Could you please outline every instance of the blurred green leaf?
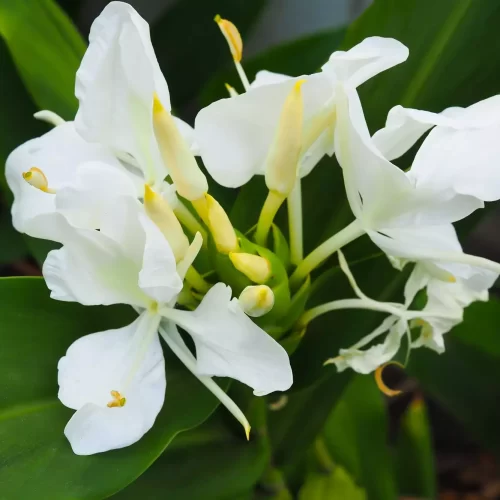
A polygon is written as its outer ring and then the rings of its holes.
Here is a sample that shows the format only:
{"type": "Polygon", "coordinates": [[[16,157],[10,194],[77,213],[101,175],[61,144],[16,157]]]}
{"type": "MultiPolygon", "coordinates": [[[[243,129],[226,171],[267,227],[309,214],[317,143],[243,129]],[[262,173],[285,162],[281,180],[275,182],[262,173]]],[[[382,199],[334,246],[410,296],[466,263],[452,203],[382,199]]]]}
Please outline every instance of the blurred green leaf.
{"type": "MultiPolygon", "coordinates": [[[[310,473],[299,493],[298,500],[365,500],[369,498],[365,492],[355,484],[352,478],[342,467],[336,466],[333,471],[328,473],[316,472],[310,473]]],[[[393,497],[385,497],[386,499],[393,497]]]]}
{"type": "Polygon", "coordinates": [[[425,402],[419,397],[411,402],[403,416],[400,425],[395,463],[400,494],[407,496],[412,496],[420,498],[437,498],[436,474],[431,432],[425,402]]]}
{"type": "Polygon", "coordinates": [[[234,434],[227,427],[224,420],[226,409],[220,409],[207,422],[193,430],[183,433],[176,438],[161,457],[138,480],[114,497],[118,500],[134,500],[138,498],[145,500],[154,500],[163,494],[170,500],[200,499],[209,500],[232,499],[246,491],[250,494],[266,467],[269,459],[269,451],[264,437],[254,435],[251,441],[247,442],[241,432],[234,434]]]}
{"type": "Polygon", "coordinates": [[[391,458],[389,454],[387,438],[388,426],[387,412],[384,400],[372,377],[357,374],[350,383],[339,402],[329,417],[323,432],[324,441],[334,462],[345,468],[354,479],[359,484],[365,489],[370,500],[396,498],[396,489],[395,478],[391,458]]]}
{"type": "Polygon", "coordinates": [[[16,231],[15,230],[12,225],[10,213],[8,209],[0,204],[0,265],[8,264],[15,260],[21,259],[29,254],[24,240],[21,234],[16,231]]]}
{"type": "Polygon", "coordinates": [[[164,407],[157,418],[154,427],[138,443],[123,449],[90,456],[75,456],[62,432],[72,413],[57,399],[57,362],[75,339],[85,334],[122,326],[130,322],[134,315],[132,309],[124,306],[88,307],[51,300],[43,280],[38,278],[5,278],[0,280],[0,315],[2,319],[0,334],[2,345],[0,352],[0,377],[4,382],[0,399],[0,454],[2,461],[0,472],[1,496],[7,499],[45,498],[55,500],[104,498],[123,488],[148,468],[179,432],[197,426],[216,408],[217,400],[180,363],[170,352],[166,352],[166,361],[168,385],[164,407]]]}
{"type": "Polygon", "coordinates": [[[497,429],[500,418],[500,404],[495,396],[498,392],[498,380],[500,380],[500,357],[498,353],[499,336],[483,336],[481,326],[489,322],[488,330],[500,331],[500,303],[497,298],[488,303],[474,303],[465,310],[464,321],[445,336],[446,351],[441,355],[423,348],[413,352],[408,369],[410,374],[417,377],[423,389],[437,398],[465,427],[471,436],[479,440],[488,449],[500,454],[500,434],[497,429]]]}
{"type": "Polygon", "coordinates": [[[40,109],[49,109],[68,119],[73,118],[77,108],[77,101],[74,95],[75,74],[85,50],[85,43],[68,17],[53,0],[1,0],[0,5],[0,33],[6,42],[21,76],[27,88],[40,109]]]}
{"type": "Polygon", "coordinates": [[[216,73],[222,65],[233,64],[227,43],[213,19],[218,14],[234,23],[244,39],[267,3],[267,0],[216,0],[208,2],[204,0],[183,0],[168,9],[163,17],[152,26],[152,41],[161,67],[168,82],[174,107],[184,107],[197,96],[210,77],[216,73]]]}

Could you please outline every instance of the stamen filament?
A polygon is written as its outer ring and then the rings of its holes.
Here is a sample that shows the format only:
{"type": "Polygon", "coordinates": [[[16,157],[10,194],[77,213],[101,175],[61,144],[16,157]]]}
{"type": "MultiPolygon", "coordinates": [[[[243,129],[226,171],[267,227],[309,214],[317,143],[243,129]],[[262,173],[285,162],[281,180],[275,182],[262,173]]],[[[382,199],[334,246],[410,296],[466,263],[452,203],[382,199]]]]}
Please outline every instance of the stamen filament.
{"type": "Polygon", "coordinates": [[[269,232],[277,212],[285,200],[286,197],[277,192],[270,190],[261,211],[257,225],[255,240],[260,246],[266,246],[269,232]]]}
{"type": "Polygon", "coordinates": [[[49,110],[42,110],[37,112],[33,115],[35,119],[45,122],[55,127],[65,123],[64,119],[54,112],[49,110]]]}
{"type": "Polygon", "coordinates": [[[290,279],[290,285],[293,287],[298,287],[304,278],[313,270],[321,264],[338,250],[359,237],[365,233],[358,220],[356,220],[321,244],[314,250],[300,263],[290,279]]]}
{"type": "Polygon", "coordinates": [[[170,331],[167,331],[164,327],[160,326],[159,330],[160,334],[170,348],[192,374],[216,396],[219,400],[242,425],[244,428],[247,439],[249,438],[251,428],[249,423],[242,411],[226,393],[215,383],[211,377],[199,375],[197,372],[196,362],[195,358],[186,346],[182,344],[183,342],[174,323],[169,322],[170,331]]]}
{"type": "Polygon", "coordinates": [[[290,256],[292,264],[298,265],[301,260],[303,260],[303,223],[302,202],[301,179],[297,177],[294,187],[287,200],[289,229],[290,247],[290,256]]]}
{"type": "Polygon", "coordinates": [[[235,66],[239,76],[242,84],[246,92],[250,89],[250,83],[246,74],[243,67],[239,61],[234,61],[235,66]]]}

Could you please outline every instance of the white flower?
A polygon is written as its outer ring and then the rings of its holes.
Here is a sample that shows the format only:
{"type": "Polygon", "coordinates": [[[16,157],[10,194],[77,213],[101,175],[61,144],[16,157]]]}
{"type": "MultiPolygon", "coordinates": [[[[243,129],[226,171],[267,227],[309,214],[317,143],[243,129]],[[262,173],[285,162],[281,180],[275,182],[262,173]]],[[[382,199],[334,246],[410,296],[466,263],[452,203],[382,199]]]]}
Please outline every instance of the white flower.
{"type": "Polygon", "coordinates": [[[284,104],[296,82],[305,79],[302,89],[303,109],[302,153],[298,176],[302,177],[308,174],[324,154],[333,155],[333,130],[335,123],[336,86],[340,84],[354,88],[378,73],[404,61],[408,55],[408,49],[395,40],[374,37],[367,39],[347,52],[339,51],[333,54],[321,73],[295,78],[268,72],[259,72],[255,81],[245,94],[218,101],[200,111],[196,119],[195,128],[196,140],[207,169],[217,182],[228,187],[238,187],[249,181],[254,175],[265,174],[266,160],[275,136],[284,104]]]}
{"type": "MultiPolygon", "coordinates": [[[[171,248],[161,231],[146,215],[143,207],[132,194],[109,195],[112,201],[103,212],[100,231],[79,229],[66,225],[62,249],[50,252],[43,266],[43,273],[53,298],[65,301],[75,301],[87,305],[129,304],[141,313],[139,318],[130,325],[121,329],[91,334],[75,342],[59,365],[60,400],[76,411],[64,431],[76,454],[90,454],[126,446],[138,440],[152,425],[162,406],[165,388],[162,353],[157,331],[192,372],[216,395],[249,431],[249,426],[243,414],[209,377],[214,376],[229,376],[251,386],[257,396],[288,389],[293,381],[287,354],[282,347],[248,318],[235,299],[231,300],[231,289],[220,283],[211,288],[195,311],[175,310],[175,302],[182,288],[184,275],[200,249],[202,239],[198,234],[182,259],[177,263],[171,248]],[[192,336],[196,347],[196,360],[178,334],[175,325],[179,325],[192,336]]],[[[86,199],[82,192],[77,198],[78,207],[86,199]]],[[[98,203],[97,194],[93,193],[94,198],[87,198],[90,204],[98,203]]],[[[71,210],[69,198],[67,210],[71,210]]]]}

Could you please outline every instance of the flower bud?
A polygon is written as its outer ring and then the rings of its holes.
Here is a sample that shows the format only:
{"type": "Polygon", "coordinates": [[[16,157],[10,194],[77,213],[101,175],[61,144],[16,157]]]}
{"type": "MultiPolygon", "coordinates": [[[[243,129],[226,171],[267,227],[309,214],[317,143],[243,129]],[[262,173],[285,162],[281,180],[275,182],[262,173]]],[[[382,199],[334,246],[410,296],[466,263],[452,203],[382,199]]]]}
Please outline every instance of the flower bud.
{"type": "Polygon", "coordinates": [[[268,189],[286,197],[290,194],[294,186],[297,175],[297,168],[300,156],[302,145],[303,113],[303,103],[301,87],[305,80],[298,80],[295,84],[285,100],[273,142],[272,143],[266,160],[265,171],[265,179],[268,189]]]}
{"type": "Polygon", "coordinates": [[[260,284],[265,283],[271,276],[271,267],[268,260],[260,256],[247,253],[242,253],[230,252],[229,257],[235,268],[249,278],[253,282],[260,284]]]}
{"type": "Polygon", "coordinates": [[[169,243],[171,247],[177,263],[183,259],[189,247],[189,241],[173,211],[165,199],[154,191],[150,186],[145,184],[144,206],[148,216],[160,230],[169,243]]]}
{"type": "Polygon", "coordinates": [[[156,94],[153,103],[153,122],[155,135],[163,161],[176,187],[178,193],[183,197],[191,201],[197,200],[203,197],[208,190],[208,184],[205,176],[198,166],[197,162],[188,145],[180,133],[171,114],[165,109],[156,94]]]}
{"type": "Polygon", "coordinates": [[[225,19],[221,18],[218,14],[214,19],[218,25],[228,44],[232,55],[235,62],[240,62],[242,58],[243,44],[241,36],[238,30],[235,25],[231,22],[225,19]]]}
{"type": "Polygon", "coordinates": [[[226,213],[220,204],[211,196],[207,194],[205,195],[207,204],[208,224],[213,238],[218,251],[224,254],[236,251],[239,249],[238,239],[234,229],[226,213]]]}
{"type": "Polygon", "coordinates": [[[247,315],[253,317],[259,317],[269,312],[274,307],[274,293],[267,285],[258,285],[256,286],[247,286],[242,292],[239,297],[239,302],[242,308],[247,315]]]}

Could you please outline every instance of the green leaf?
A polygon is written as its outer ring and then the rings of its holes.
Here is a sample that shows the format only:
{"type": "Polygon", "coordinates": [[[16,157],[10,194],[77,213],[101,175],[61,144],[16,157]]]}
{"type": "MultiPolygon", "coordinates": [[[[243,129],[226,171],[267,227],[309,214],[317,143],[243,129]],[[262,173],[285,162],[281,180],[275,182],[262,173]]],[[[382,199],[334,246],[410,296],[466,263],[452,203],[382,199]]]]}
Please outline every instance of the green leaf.
{"type": "Polygon", "coordinates": [[[395,463],[400,494],[422,498],[436,498],[437,492],[435,465],[431,431],[425,403],[420,397],[411,402],[401,420],[395,463]]]}
{"type": "Polygon", "coordinates": [[[174,106],[183,107],[196,97],[209,78],[218,71],[221,66],[232,64],[232,60],[227,43],[213,19],[218,14],[234,23],[244,39],[266,4],[267,0],[220,0],[208,2],[204,0],[184,0],[177,3],[157,22],[152,27],[152,41],[161,67],[168,82],[174,106]]]}
{"type": "Polygon", "coordinates": [[[328,419],[323,432],[325,444],[334,462],[343,466],[349,473],[366,491],[370,499],[381,499],[396,498],[396,487],[391,458],[387,445],[388,418],[384,400],[374,381],[373,377],[369,376],[356,375],[350,383],[343,396],[328,419]]]}
{"type": "Polygon", "coordinates": [[[43,280],[35,278],[5,278],[0,280],[0,314],[2,321],[0,332],[2,347],[0,351],[0,379],[4,381],[0,403],[0,454],[2,461],[0,481],[4,498],[48,498],[55,500],[104,498],[123,488],[147,469],[179,432],[198,425],[213,411],[217,403],[215,399],[180,363],[170,352],[166,352],[168,386],[164,406],[151,430],[137,443],[124,449],[90,456],[75,456],[62,432],[73,411],[64,407],[57,398],[57,362],[76,338],[89,333],[123,326],[131,321],[134,315],[132,309],[124,306],[88,307],[51,300],[43,280]]]}
{"type": "Polygon", "coordinates": [[[68,119],[73,118],[77,108],[77,101],[74,95],[75,74],[85,50],[85,43],[68,17],[53,0],[3,0],[0,4],[0,33],[6,42],[14,60],[20,75],[34,100],[41,109],[49,109],[68,119]]]}
{"type": "Polygon", "coordinates": [[[365,500],[368,498],[364,490],[358,487],[346,471],[341,466],[336,466],[331,473],[313,472],[308,476],[305,483],[301,489],[298,496],[298,500],[365,500]]]}
{"type": "Polygon", "coordinates": [[[500,435],[498,431],[498,422],[500,418],[500,405],[495,395],[498,390],[498,381],[500,377],[500,359],[498,347],[499,339],[487,334],[483,337],[481,326],[489,322],[488,331],[500,330],[500,303],[496,298],[489,303],[474,303],[465,310],[464,321],[445,336],[446,351],[441,355],[424,348],[414,351],[408,367],[409,374],[418,378],[423,389],[437,398],[465,427],[472,437],[476,438],[488,449],[500,454],[500,435]]]}
{"type": "Polygon", "coordinates": [[[13,228],[10,214],[7,208],[0,204],[0,241],[2,242],[0,246],[0,265],[4,265],[23,258],[28,255],[28,251],[21,234],[19,233],[13,228]]]}
{"type": "Polygon", "coordinates": [[[244,492],[250,493],[266,468],[269,458],[269,449],[263,436],[255,436],[248,443],[240,431],[236,434],[232,433],[225,424],[225,409],[220,409],[207,422],[193,430],[184,433],[175,439],[163,455],[136,482],[112,498],[119,500],[134,500],[138,498],[145,500],[156,500],[162,491],[171,500],[199,499],[207,500],[232,499],[244,492]]]}

